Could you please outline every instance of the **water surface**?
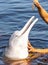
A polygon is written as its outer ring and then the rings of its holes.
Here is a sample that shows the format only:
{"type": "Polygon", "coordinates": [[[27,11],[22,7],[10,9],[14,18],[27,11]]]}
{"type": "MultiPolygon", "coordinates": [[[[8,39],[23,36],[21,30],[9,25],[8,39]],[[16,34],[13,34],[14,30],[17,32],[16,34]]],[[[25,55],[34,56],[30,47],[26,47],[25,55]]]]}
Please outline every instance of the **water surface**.
{"type": "MultiPolygon", "coordinates": [[[[30,33],[29,38],[31,43],[34,47],[41,48],[48,48],[48,26],[40,17],[38,13],[38,11],[36,7],[34,11],[32,11],[32,0],[21,0],[23,1],[19,0],[0,0],[0,59],[3,55],[3,52],[6,47],[8,46],[8,42],[11,35],[15,30],[19,30],[22,29],[22,28],[29,19],[30,17],[34,15],[39,18],[39,20],[33,28],[30,33]]],[[[48,61],[48,55],[44,55],[43,57],[40,57],[36,59],[31,62],[31,65],[48,65],[48,62],[45,62],[44,60],[44,62],[41,60],[45,59],[46,60],[47,59],[48,61]]],[[[48,0],[45,1],[39,0],[40,4],[48,11],[48,0]]],[[[3,61],[1,59],[0,61],[0,65],[4,65],[3,61]]]]}

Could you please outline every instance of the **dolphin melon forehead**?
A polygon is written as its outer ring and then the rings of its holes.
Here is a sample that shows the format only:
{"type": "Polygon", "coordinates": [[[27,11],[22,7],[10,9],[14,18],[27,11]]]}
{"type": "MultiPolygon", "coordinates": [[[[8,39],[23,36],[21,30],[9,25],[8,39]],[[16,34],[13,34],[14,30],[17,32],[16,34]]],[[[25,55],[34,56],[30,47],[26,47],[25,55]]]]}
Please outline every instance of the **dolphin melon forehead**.
{"type": "Polygon", "coordinates": [[[19,32],[18,30],[13,33],[18,36],[20,35],[20,30],[19,32]]]}

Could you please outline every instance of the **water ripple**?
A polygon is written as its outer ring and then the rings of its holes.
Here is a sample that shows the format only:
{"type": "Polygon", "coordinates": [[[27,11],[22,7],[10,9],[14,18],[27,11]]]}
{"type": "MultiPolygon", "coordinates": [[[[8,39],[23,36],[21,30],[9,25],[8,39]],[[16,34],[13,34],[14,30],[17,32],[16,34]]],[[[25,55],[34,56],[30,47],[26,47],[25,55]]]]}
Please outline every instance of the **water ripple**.
{"type": "MultiPolygon", "coordinates": [[[[19,30],[22,29],[22,28],[31,16],[35,15],[35,16],[39,18],[39,20],[33,28],[30,33],[29,37],[31,44],[35,47],[44,48],[48,48],[48,26],[41,18],[38,13],[38,9],[37,11],[36,7],[34,11],[32,11],[32,1],[34,0],[21,0],[23,1],[19,0],[0,0],[0,56],[1,58],[3,56],[3,52],[6,47],[8,46],[9,40],[9,39],[11,35],[15,30],[19,30]]],[[[32,62],[31,61],[31,65],[33,64],[34,65],[48,65],[48,62],[44,62],[43,61],[44,58],[46,58],[47,60],[46,61],[48,60],[47,57],[48,57],[48,56],[44,56],[42,57],[40,57],[40,58],[35,60],[32,62]],[[39,59],[41,58],[41,60],[39,59]]],[[[40,4],[48,11],[48,1],[39,0],[40,4]]],[[[0,65],[5,65],[2,63],[4,62],[0,60],[0,65]]]]}

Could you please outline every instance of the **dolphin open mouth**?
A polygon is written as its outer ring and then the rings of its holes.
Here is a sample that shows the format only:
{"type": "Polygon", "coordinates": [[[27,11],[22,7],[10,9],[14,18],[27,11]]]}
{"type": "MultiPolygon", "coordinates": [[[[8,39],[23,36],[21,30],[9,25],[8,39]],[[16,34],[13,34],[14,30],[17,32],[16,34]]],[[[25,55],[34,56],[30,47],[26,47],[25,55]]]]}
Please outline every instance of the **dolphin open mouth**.
{"type": "Polygon", "coordinates": [[[20,32],[20,35],[22,35],[26,33],[28,34],[26,35],[28,35],[31,29],[38,20],[38,18],[35,19],[35,16],[32,16],[22,29],[20,32]]]}

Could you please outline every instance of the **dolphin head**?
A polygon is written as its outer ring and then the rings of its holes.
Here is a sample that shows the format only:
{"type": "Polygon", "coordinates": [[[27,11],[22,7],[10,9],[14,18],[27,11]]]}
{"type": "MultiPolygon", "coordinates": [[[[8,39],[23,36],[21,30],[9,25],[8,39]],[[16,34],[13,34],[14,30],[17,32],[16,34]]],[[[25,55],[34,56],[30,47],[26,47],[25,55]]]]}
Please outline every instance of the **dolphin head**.
{"type": "Polygon", "coordinates": [[[8,57],[10,54],[10,57],[14,58],[18,58],[22,59],[27,57],[28,55],[28,47],[27,49],[28,41],[28,37],[31,29],[38,20],[38,18],[34,19],[36,17],[32,16],[22,29],[20,31],[16,31],[12,34],[10,39],[9,42],[9,49],[7,54],[6,55],[8,54],[8,57]]]}

